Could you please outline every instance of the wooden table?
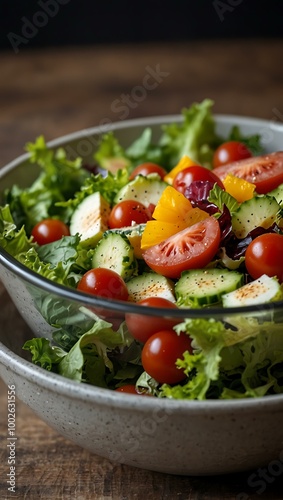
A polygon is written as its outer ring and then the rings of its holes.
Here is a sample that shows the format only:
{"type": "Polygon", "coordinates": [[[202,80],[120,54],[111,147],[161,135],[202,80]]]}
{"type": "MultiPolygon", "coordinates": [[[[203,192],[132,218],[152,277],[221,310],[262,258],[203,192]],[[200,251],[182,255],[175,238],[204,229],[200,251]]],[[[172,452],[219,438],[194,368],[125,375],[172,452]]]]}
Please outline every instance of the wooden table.
{"type": "MultiPolygon", "coordinates": [[[[283,40],[250,40],[189,42],[182,44],[145,44],[134,46],[104,46],[33,51],[23,50],[16,56],[12,51],[0,54],[0,166],[22,153],[24,144],[42,133],[49,140],[73,131],[102,123],[143,116],[179,113],[181,108],[208,97],[215,101],[215,112],[259,117],[274,121],[283,121],[283,40]]],[[[259,495],[259,485],[251,480],[251,474],[265,474],[257,471],[221,477],[183,477],[166,475],[112,463],[77,447],[57,434],[38,418],[21,402],[17,400],[17,491],[10,494],[7,490],[7,451],[5,446],[7,434],[7,388],[0,382],[0,498],[41,499],[136,499],[245,500],[256,499],[283,500],[283,476],[266,475],[264,492],[259,495]]],[[[0,328],[5,328],[5,314],[12,314],[15,333],[27,328],[19,317],[6,293],[0,288],[1,313],[0,328]]]]}

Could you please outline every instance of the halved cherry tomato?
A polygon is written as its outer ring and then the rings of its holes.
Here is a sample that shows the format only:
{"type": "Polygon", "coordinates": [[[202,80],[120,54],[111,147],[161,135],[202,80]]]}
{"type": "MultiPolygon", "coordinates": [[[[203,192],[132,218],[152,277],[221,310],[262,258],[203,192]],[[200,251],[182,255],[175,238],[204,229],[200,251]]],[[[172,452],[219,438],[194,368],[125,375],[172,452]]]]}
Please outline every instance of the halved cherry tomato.
{"type": "Polygon", "coordinates": [[[249,158],[253,155],[244,143],[237,141],[227,141],[220,145],[216,150],[213,156],[213,168],[214,168],[244,159],[249,158]]]}
{"type": "Polygon", "coordinates": [[[170,278],[179,278],[183,270],[200,268],[205,267],[213,258],[219,246],[220,240],[220,231],[219,222],[211,216],[177,233],[158,244],[148,248],[143,251],[143,257],[148,266],[156,272],[170,278]]]}
{"type": "Polygon", "coordinates": [[[40,245],[48,244],[61,239],[64,236],[69,236],[70,234],[69,227],[63,222],[57,219],[53,219],[45,219],[37,223],[32,230],[31,234],[36,242],[40,245]]]}
{"type": "Polygon", "coordinates": [[[255,184],[257,193],[261,194],[265,194],[279,186],[279,184],[283,183],[283,151],[255,157],[246,159],[215,168],[213,171],[222,181],[228,173],[230,173],[237,177],[244,179],[253,184],[255,184]]]}
{"type": "Polygon", "coordinates": [[[85,273],[79,282],[77,286],[78,290],[102,297],[119,300],[127,301],[128,297],[128,290],[126,285],[124,281],[119,274],[112,270],[105,268],[94,268],[96,269],[91,269],[85,273]]]}
{"type": "Polygon", "coordinates": [[[167,173],[165,169],[159,165],[151,162],[146,162],[137,166],[131,173],[129,177],[129,180],[133,180],[137,175],[141,175],[146,176],[152,173],[156,173],[163,179],[164,177],[167,173]]]}
{"type": "Polygon", "coordinates": [[[283,267],[282,263],[283,249],[283,235],[275,233],[265,233],[255,238],[248,246],[245,255],[246,268],[254,280],[265,274],[271,277],[276,276],[281,283],[283,282],[283,267]]]}
{"type": "Polygon", "coordinates": [[[191,339],[187,334],[183,333],[179,335],[173,330],[162,330],[151,336],[144,345],[142,352],[142,364],[145,371],[158,382],[161,383],[176,384],[187,378],[183,371],[176,366],[177,359],[183,358],[183,354],[187,351],[191,352],[191,339]]]}
{"type": "Polygon", "coordinates": [[[186,189],[192,182],[197,181],[208,181],[213,183],[213,184],[217,183],[223,190],[224,188],[222,181],[214,173],[207,168],[200,166],[190,166],[179,172],[175,177],[173,181],[173,187],[184,195],[186,189]]]}
{"type": "Polygon", "coordinates": [[[134,223],[139,224],[145,223],[152,218],[151,211],[141,203],[137,201],[133,200],[124,200],[114,206],[111,211],[109,218],[108,224],[110,229],[119,228],[130,226],[134,223]]]}
{"type": "MultiPolygon", "coordinates": [[[[164,317],[147,316],[144,314],[126,313],[125,318],[128,329],[134,338],[143,343],[144,343],[155,333],[164,329],[171,329],[181,321],[164,317]]],[[[161,297],[148,297],[136,303],[142,306],[171,309],[177,309],[177,306],[173,302],[161,297]]],[[[164,314],[170,315],[170,313],[165,311],[164,314]]]]}

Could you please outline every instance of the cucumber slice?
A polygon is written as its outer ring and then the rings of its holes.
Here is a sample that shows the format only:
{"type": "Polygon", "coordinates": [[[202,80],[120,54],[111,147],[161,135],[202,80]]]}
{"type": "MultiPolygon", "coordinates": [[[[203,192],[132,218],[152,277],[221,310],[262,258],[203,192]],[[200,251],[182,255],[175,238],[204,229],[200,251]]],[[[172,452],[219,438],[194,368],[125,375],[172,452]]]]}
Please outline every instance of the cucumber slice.
{"type": "Polygon", "coordinates": [[[189,270],[182,273],[181,277],[175,285],[175,292],[178,306],[195,308],[217,303],[220,301],[223,294],[236,289],[242,285],[244,280],[243,274],[236,271],[232,271],[225,269],[211,268],[213,269],[203,269],[189,270]]]}
{"type": "Polygon", "coordinates": [[[92,264],[93,268],[102,267],[110,269],[116,272],[126,281],[138,273],[138,268],[137,261],[135,257],[133,248],[125,235],[112,232],[106,232],[95,248],[92,260],[92,264]]]}
{"type": "Polygon", "coordinates": [[[138,276],[133,278],[127,282],[127,286],[129,294],[129,300],[133,302],[137,302],[141,300],[152,296],[165,298],[175,303],[174,285],[173,281],[161,275],[151,272],[146,272],[138,276]]]}
{"type": "Polygon", "coordinates": [[[249,232],[258,227],[269,228],[273,223],[277,221],[279,216],[280,206],[273,196],[266,195],[262,196],[257,196],[242,203],[232,216],[232,227],[237,237],[241,239],[247,236],[249,232]]]}
{"type": "Polygon", "coordinates": [[[168,184],[161,180],[157,174],[151,174],[147,176],[138,175],[121,189],[116,196],[114,202],[118,203],[125,200],[134,200],[138,201],[147,207],[150,203],[156,205],[162,193],[168,184]]]}
{"type": "Polygon", "coordinates": [[[282,208],[283,204],[283,184],[280,184],[278,187],[273,190],[269,192],[269,196],[273,196],[282,208]]]}
{"type": "Polygon", "coordinates": [[[276,277],[270,277],[264,274],[259,278],[253,281],[230,293],[226,294],[222,296],[223,307],[232,307],[245,306],[266,303],[281,300],[283,299],[283,291],[276,277]]]}
{"type": "Polygon", "coordinates": [[[121,234],[127,237],[129,241],[133,248],[135,256],[138,259],[142,259],[141,244],[141,240],[142,236],[145,226],[145,224],[138,224],[132,226],[114,229],[110,229],[106,231],[105,236],[108,234],[113,233],[121,234]]]}
{"type": "Polygon", "coordinates": [[[94,247],[101,238],[103,234],[108,228],[108,221],[111,209],[107,201],[103,198],[99,192],[95,192],[84,199],[77,207],[72,216],[70,222],[70,231],[71,235],[80,234],[81,244],[86,247],[94,247]]]}

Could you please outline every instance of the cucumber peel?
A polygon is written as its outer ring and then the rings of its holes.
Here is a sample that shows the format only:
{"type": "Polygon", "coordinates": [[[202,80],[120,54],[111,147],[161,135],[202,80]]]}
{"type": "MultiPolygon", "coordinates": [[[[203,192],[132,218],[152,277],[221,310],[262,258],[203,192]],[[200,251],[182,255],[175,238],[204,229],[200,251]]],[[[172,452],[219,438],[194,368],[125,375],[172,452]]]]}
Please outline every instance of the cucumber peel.
{"type": "Polygon", "coordinates": [[[220,302],[223,294],[236,289],[242,285],[244,279],[243,274],[236,271],[231,271],[226,269],[210,268],[208,269],[201,269],[189,270],[182,273],[181,277],[175,285],[175,292],[178,306],[183,307],[200,308],[198,307],[206,306],[220,302]]]}
{"type": "Polygon", "coordinates": [[[235,307],[253,305],[267,303],[283,299],[283,290],[276,277],[270,277],[265,274],[259,278],[245,285],[234,291],[222,296],[223,307],[235,307]]]}

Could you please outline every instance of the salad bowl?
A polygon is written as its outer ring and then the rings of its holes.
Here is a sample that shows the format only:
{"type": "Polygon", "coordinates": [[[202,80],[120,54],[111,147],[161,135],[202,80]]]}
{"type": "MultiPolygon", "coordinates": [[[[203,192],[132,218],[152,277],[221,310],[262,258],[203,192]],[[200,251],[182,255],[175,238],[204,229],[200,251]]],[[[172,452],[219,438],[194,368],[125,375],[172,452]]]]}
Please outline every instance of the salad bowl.
{"type": "MultiPolygon", "coordinates": [[[[268,356],[272,354],[272,363],[279,369],[283,362],[282,343],[280,349],[280,337],[283,325],[283,301],[225,308],[219,307],[196,309],[180,308],[142,307],[134,303],[98,297],[70,288],[28,268],[0,247],[0,277],[10,297],[27,327],[25,338],[11,338],[7,329],[1,330],[0,359],[0,374],[6,384],[15,386],[17,395],[39,416],[62,435],[94,453],[114,461],[161,472],[186,475],[212,475],[259,468],[274,460],[283,461],[283,397],[270,367],[268,371],[270,378],[253,389],[248,381],[241,396],[237,383],[232,383],[219,398],[217,383],[207,384],[215,379],[211,372],[219,370],[219,358],[223,357],[237,371],[234,359],[239,353],[237,342],[242,342],[240,349],[247,361],[244,378],[248,379],[249,369],[259,377],[268,356]],[[123,341],[127,336],[123,328],[125,316],[131,314],[140,322],[144,316],[153,321],[165,319],[181,323],[189,321],[192,331],[196,325],[205,328],[217,322],[216,335],[218,340],[211,343],[211,330],[207,330],[205,340],[209,343],[206,368],[200,376],[195,396],[187,399],[169,392],[161,397],[127,394],[114,389],[112,378],[107,385],[103,376],[105,372],[89,348],[90,341],[95,344],[107,368],[119,362],[120,369],[116,374],[116,385],[139,374],[133,361],[139,354],[136,345],[129,344],[126,353],[118,348],[117,331],[123,341]],[[263,328],[264,339],[270,331],[270,338],[268,346],[253,342],[256,332],[263,328]],[[224,355],[221,334],[222,324],[230,325],[224,355]],[[106,353],[116,348],[115,359],[106,353]],[[83,373],[83,366],[87,358],[89,368],[83,373]],[[80,344],[80,349],[74,348],[74,337],[80,344]],[[35,358],[40,350],[41,360],[35,358]],[[32,337],[39,339],[32,345],[32,337]],[[270,386],[278,388],[270,393],[270,386]],[[99,334],[94,328],[99,323],[99,334]],[[55,348],[51,346],[50,341],[55,341],[55,348]]],[[[217,134],[226,137],[231,127],[238,126],[243,135],[259,134],[266,153],[281,150],[283,127],[275,123],[251,118],[219,115],[214,118],[217,134]]],[[[47,147],[52,151],[64,148],[70,161],[80,155],[86,165],[91,165],[102,134],[101,126],[68,135],[50,142],[47,147]]],[[[163,124],[181,123],[182,117],[178,115],[133,120],[109,125],[107,132],[113,132],[120,143],[127,148],[150,126],[153,141],[158,141],[163,124]]],[[[25,154],[0,170],[1,195],[15,184],[23,188],[29,186],[38,176],[39,165],[30,162],[30,154],[25,154]]],[[[145,389],[150,382],[143,377],[141,385],[145,389]]]]}

